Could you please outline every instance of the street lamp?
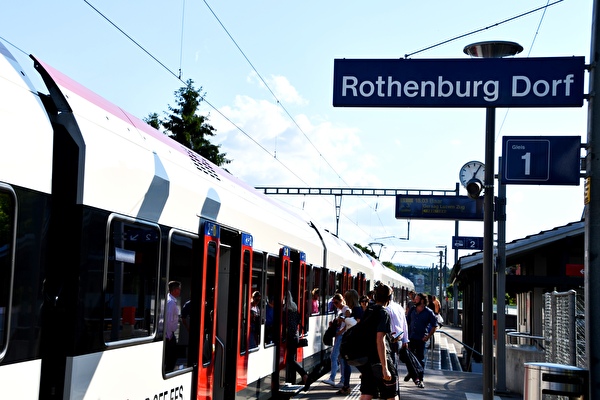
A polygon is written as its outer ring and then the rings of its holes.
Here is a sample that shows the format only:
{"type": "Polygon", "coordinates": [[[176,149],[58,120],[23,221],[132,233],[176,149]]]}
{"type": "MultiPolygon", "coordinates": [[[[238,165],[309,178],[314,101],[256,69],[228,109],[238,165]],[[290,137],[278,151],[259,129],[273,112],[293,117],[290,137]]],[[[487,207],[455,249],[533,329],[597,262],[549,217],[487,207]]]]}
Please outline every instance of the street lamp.
{"type": "Polygon", "coordinates": [[[385,245],[383,243],[377,242],[372,242],[367,244],[372,248],[370,249],[374,252],[375,252],[372,246],[372,245],[376,245],[380,246],[379,249],[379,251],[377,257],[378,261],[380,259],[380,255],[382,250],[385,245]]]}
{"type": "MultiPolygon", "coordinates": [[[[483,252],[483,337],[483,400],[493,400],[493,318],[493,222],[494,173],[495,107],[486,107],[485,158],[484,162],[485,166],[484,185],[485,192],[484,199],[484,229],[483,252]]],[[[499,58],[516,55],[523,50],[522,46],[514,42],[498,41],[477,42],[463,48],[464,53],[473,57],[490,58],[499,58]]]]}

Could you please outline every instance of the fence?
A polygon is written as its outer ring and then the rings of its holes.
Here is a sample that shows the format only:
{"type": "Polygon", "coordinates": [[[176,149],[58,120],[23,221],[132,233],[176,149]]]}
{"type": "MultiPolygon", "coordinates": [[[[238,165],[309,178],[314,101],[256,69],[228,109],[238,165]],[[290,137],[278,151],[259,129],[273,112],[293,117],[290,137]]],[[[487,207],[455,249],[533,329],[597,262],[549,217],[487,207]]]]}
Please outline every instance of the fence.
{"type": "Polygon", "coordinates": [[[553,292],[544,294],[544,328],[546,362],[574,366],[587,369],[587,363],[585,355],[585,302],[584,293],[582,289],[578,291],[572,290],[565,292],[553,292]]]}

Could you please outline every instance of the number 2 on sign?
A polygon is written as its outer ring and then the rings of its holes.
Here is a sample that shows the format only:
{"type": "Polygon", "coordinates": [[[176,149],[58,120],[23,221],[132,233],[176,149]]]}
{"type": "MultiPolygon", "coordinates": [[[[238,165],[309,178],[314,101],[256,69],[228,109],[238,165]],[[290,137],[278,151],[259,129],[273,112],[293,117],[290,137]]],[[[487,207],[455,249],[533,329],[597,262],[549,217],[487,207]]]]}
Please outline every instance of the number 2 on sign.
{"type": "Polygon", "coordinates": [[[530,175],[531,158],[531,154],[530,152],[526,152],[521,158],[521,159],[525,160],[525,169],[524,174],[526,175],[530,175]]]}

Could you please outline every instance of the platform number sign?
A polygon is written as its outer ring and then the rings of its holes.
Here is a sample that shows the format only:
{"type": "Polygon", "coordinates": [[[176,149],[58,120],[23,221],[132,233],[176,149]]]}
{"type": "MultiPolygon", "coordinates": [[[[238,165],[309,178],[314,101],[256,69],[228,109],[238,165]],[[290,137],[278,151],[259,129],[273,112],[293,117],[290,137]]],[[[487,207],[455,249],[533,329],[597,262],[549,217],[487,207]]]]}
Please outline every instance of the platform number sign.
{"type": "Polygon", "coordinates": [[[522,136],[518,137],[504,136],[503,141],[503,167],[501,173],[501,183],[506,184],[568,185],[580,185],[580,158],[581,138],[577,136],[553,136],[547,137],[537,136],[522,136]]]}
{"type": "Polygon", "coordinates": [[[452,238],[452,249],[476,250],[483,250],[483,237],[454,236],[452,238]]]}

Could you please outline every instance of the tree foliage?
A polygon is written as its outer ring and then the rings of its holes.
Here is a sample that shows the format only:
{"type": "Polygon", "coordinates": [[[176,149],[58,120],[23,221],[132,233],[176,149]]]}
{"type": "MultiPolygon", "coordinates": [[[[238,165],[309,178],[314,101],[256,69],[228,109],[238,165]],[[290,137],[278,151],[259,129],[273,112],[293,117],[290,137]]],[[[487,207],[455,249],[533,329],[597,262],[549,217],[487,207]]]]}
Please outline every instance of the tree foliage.
{"type": "Polygon", "coordinates": [[[215,136],[216,129],[210,124],[208,116],[197,115],[197,111],[202,99],[201,92],[202,88],[196,89],[194,87],[192,79],[188,79],[185,85],[174,92],[176,102],[175,106],[168,105],[168,112],[164,112],[167,118],[160,119],[158,113],[151,113],[145,118],[145,122],[157,129],[164,129],[165,134],[204,157],[218,166],[228,164],[232,161],[226,158],[226,153],[220,153],[220,145],[215,145],[210,142],[210,137],[215,136]]]}
{"type": "Polygon", "coordinates": [[[373,258],[378,259],[378,258],[374,251],[371,249],[367,247],[365,247],[357,243],[355,243],[354,246],[361,250],[365,253],[371,255],[373,258]]]}

